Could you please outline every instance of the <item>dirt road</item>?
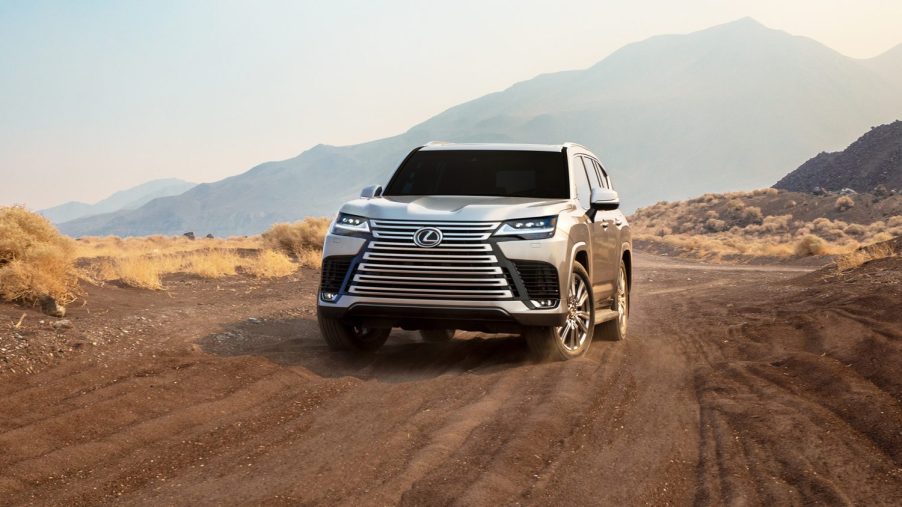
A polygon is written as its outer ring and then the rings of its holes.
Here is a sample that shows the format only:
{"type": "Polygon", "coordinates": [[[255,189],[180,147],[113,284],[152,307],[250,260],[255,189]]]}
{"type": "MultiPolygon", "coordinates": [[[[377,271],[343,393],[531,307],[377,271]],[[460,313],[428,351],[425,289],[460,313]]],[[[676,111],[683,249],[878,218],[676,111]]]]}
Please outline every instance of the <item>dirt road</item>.
{"type": "MultiPolygon", "coordinates": [[[[48,355],[35,363],[9,361],[0,378],[0,504],[76,505],[118,502],[147,505],[245,504],[433,505],[444,504],[639,505],[827,503],[898,506],[902,500],[902,265],[892,259],[874,262],[847,276],[831,278],[775,268],[708,269],[680,261],[640,255],[636,266],[630,336],[626,342],[595,342],[586,358],[565,363],[532,364],[520,338],[467,335],[446,344],[422,344],[413,333],[396,331],[385,348],[372,358],[350,359],[329,354],[318,335],[314,313],[315,271],[303,272],[299,281],[258,282],[242,278],[219,281],[172,279],[168,295],[114,287],[90,288],[89,305],[71,309],[72,328],[53,331],[30,313],[20,331],[18,354],[42,340],[56,340],[48,355]],[[13,364],[34,372],[8,371],[13,364]]],[[[4,304],[0,317],[15,322],[23,310],[4,304]]]]}

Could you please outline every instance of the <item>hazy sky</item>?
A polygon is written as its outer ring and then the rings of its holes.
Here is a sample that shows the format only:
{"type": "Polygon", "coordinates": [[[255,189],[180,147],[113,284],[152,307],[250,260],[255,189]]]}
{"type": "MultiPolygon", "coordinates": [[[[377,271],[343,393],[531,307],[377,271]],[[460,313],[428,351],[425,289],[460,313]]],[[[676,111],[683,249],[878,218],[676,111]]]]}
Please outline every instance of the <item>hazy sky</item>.
{"type": "Polygon", "coordinates": [[[319,143],[343,145],[394,135],[447,108],[545,72],[588,67],[627,43],[664,33],[686,33],[750,15],[770,27],[813,38],[851,57],[872,57],[902,42],[902,0],[764,0],[500,1],[417,2],[333,1],[66,1],[0,0],[0,204],[23,203],[36,210],[72,199],[93,202],[115,191],[155,178],[176,177],[204,183],[237,174],[261,162],[289,158],[319,143]]]}

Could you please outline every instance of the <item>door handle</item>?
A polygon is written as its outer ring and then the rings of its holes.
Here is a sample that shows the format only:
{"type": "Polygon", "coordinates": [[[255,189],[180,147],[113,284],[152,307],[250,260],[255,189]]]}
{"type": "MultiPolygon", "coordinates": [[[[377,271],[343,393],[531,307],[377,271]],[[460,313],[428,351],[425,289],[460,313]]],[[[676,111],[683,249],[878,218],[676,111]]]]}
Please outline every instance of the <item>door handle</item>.
{"type": "Polygon", "coordinates": [[[615,225],[619,226],[622,225],[622,219],[618,217],[614,220],[615,225]]]}
{"type": "Polygon", "coordinates": [[[609,225],[608,221],[603,221],[602,223],[602,227],[605,229],[606,229],[610,226],[609,225]]]}

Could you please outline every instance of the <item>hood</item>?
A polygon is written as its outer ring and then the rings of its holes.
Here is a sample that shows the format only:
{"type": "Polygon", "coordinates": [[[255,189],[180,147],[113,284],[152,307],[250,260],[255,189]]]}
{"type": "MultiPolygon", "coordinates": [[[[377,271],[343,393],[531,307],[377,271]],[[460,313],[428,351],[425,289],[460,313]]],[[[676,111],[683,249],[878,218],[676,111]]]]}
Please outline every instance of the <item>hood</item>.
{"type": "Polygon", "coordinates": [[[370,199],[358,199],[348,202],[341,208],[341,212],[377,219],[429,220],[442,221],[498,221],[556,215],[565,210],[574,209],[574,205],[567,199],[549,199],[514,197],[476,196],[389,196],[370,199]]]}

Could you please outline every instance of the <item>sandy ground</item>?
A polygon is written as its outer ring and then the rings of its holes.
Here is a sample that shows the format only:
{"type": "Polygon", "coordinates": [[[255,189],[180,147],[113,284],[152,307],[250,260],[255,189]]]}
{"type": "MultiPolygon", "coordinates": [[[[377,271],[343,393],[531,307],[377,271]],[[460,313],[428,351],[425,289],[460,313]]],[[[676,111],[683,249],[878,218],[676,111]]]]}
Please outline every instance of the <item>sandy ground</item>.
{"type": "Polygon", "coordinates": [[[896,259],[873,262],[846,275],[768,266],[716,268],[641,254],[636,264],[630,337],[625,342],[595,342],[586,358],[565,363],[533,364],[519,337],[466,334],[444,345],[421,343],[415,334],[396,330],[386,347],[370,359],[330,355],[317,332],[314,301],[317,272],[305,270],[296,278],[263,283],[240,277],[217,281],[174,277],[166,294],[110,286],[88,289],[88,305],[70,308],[71,327],[51,328],[51,319],[12,304],[0,307],[0,504],[78,505],[115,503],[151,505],[241,504],[436,505],[444,504],[637,505],[902,504],[902,264],[896,259]]]}

